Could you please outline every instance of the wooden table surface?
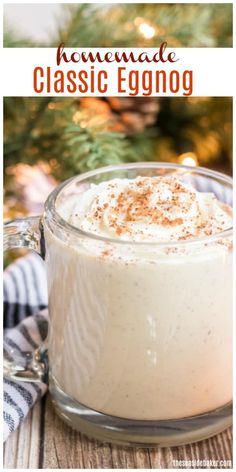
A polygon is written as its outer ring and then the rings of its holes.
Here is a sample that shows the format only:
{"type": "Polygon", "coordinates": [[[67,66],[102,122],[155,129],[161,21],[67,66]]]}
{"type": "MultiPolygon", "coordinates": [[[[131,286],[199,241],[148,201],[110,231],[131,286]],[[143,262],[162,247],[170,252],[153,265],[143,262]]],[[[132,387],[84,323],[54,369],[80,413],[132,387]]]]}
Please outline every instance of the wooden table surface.
{"type": "MultiPolygon", "coordinates": [[[[220,461],[232,461],[232,432],[231,428],[218,435],[206,440],[182,447],[145,449],[141,448],[129,448],[99,443],[95,440],[89,439],[65,425],[55,413],[51,403],[50,396],[46,395],[41,402],[37,403],[21,426],[7,440],[4,449],[4,469],[25,468],[73,468],[90,469],[103,468],[134,469],[185,468],[183,467],[175,467],[174,460],[186,461],[203,460],[218,461],[217,468],[232,468],[232,465],[221,464],[220,461]]],[[[207,468],[200,466],[194,465],[193,468],[207,468]]]]}

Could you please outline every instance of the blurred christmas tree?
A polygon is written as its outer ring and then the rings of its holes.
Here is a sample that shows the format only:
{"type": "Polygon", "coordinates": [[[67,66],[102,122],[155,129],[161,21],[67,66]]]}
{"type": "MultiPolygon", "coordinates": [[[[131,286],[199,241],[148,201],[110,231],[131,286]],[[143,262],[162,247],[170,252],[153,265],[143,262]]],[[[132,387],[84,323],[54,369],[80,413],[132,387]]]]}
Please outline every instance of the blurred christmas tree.
{"type": "MultiPolygon", "coordinates": [[[[41,46],[56,46],[62,41],[69,47],[154,47],[167,40],[169,47],[232,47],[232,4],[165,4],[146,3],[140,4],[85,4],[63,4],[60,16],[64,21],[59,21],[58,32],[48,44],[43,43],[41,46]]],[[[40,46],[38,42],[33,44],[32,40],[20,37],[4,24],[4,47],[27,47],[40,46]]]]}
{"type": "MultiPolygon", "coordinates": [[[[183,153],[191,153],[192,158],[201,165],[222,169],[231,173],[231,126],[232,102],[231,98],[120,98],[82,98],[78,99],[41,97],[33,98],[17,98],[5,97],[4,102],[4,130],[5,184],[7,192],[7,216],[14,216],[25,211],[25,203],[20,200],[16,190],[20,188],[22,168],[19,164],[38,165],[37,171],[54,178],[59,181],[77,173],[104,165],[126,161],[155,160],[181,162],[183,153]]],[[[63,14],[66,19],[64,26],[59,26],[56,36],[50,43],[42,46],[57,46],[62,40],[67,47],[157,47],[163,41],[167,41],[170,47],[226,47],[232,45],[232,4],[115,4],[109,5],[77,4],[64,7],[63,14]]],[[[31,41],[20,38],[13,32],[5,28],[4,47],[39,46],[31,41]]]]}

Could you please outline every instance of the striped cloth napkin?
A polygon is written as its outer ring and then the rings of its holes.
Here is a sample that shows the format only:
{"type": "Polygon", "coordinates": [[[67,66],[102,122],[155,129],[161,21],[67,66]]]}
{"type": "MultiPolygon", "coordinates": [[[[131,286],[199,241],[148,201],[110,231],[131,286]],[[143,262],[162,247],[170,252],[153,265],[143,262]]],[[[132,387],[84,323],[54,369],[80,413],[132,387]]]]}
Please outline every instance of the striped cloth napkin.
{"type": "MultiPolygon", "coordinates": [[[[43,260],[35,254],[30,254],[25,257],[21,257],[15,262],[8,266],[4,273],[4,351],[8,359],[14,358],[23,353],[35,350],[42,342],[46,338],[48,327],[47,308],[47,292],[46,275],[43,260]]],[[[47,391],[47,385],[42,383],[36,384],[29,382],[14,381],[4,378],[3,385],[3,417],[4,421],[3,436],[5,441],[11,432],[15,430],[22,422],[28,413],[30,409],[35,403],[47,391]]]]}

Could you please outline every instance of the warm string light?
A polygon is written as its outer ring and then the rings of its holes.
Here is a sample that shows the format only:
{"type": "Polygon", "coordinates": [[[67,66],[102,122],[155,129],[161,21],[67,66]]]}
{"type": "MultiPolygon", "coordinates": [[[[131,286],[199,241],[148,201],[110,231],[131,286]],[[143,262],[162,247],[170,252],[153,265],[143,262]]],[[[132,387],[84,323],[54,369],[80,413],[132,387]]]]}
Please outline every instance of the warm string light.
{"type": "Polygon", "coordinates": [[[134,21],[135,26],[136,26],[141,34],[145,39],[149,39],[153,38],[156,32],[155,28],[147,22],[142,18],[141,17],[137,17],[134,21]]]}
{"type": "Polygon", "coordinates": [[[154,37],[155,33],[155,28],[147,23],[144,22],[139,25],[139,29],[140,33],[147,39],[150,39],[154,37]]]}
{"type": "Polygon", "coordinates": [[[53,110],[56,109],[56,104],[53,102],[49,102],[48,104],[48,108],[49,110],[53,110]]]}
{"type": "Polygon", "coordinates": [[[20,216],[23,214],[36,214],[43,211],[43,202],[55,187],[58,184],[52,175],[51,167],[48,163],[39,161],[36,165],[29,165],[24,163],[20,163],[6,168],[6,173],[11,179],[11,185],[10,189],[14,190],[13,195],[6,198],[7,203],[5,210],[5,218],[10,217],[12,218],[20,216]]]}
{"type": "Polygon", "coordinates": [[[198,165],[198,161],[197,157],[194,153],[190,152],[188,153],[184,153],[179,156],[179,160],[180,164],[188,166],[193,166],[193,167],[198,165]]]}

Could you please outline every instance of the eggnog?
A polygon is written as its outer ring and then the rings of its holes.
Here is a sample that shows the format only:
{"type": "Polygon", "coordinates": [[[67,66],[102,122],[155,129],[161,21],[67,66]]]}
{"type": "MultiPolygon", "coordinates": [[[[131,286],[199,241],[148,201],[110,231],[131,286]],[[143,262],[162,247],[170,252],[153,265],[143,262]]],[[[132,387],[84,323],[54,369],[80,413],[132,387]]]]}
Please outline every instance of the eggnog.
{"type": "Polygon", "coordinates": [[[116,417],[144,420],[157,420],[188,417],[211,411],[226,404],[232,397],[232,370],[231,359],[232,337],[232,269],[231,241],[223,238],[222,232],[232,226],[232,212],[230,206],[220,203],[212,193],[197,192],[194,187],[172,176],[160,176],[110,180],[91,186],[81,194],[73,194],[58,203],[57,210],[61,217],[80,232],[76,239],[69,235],[61,241],[45,223],[46,259],[48,271],[50,326],[49,341],[49,356],[52,376],[66,395],[91,409],[116,417]]]}

